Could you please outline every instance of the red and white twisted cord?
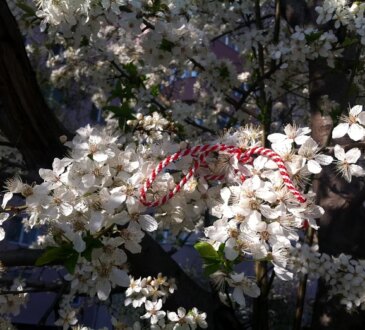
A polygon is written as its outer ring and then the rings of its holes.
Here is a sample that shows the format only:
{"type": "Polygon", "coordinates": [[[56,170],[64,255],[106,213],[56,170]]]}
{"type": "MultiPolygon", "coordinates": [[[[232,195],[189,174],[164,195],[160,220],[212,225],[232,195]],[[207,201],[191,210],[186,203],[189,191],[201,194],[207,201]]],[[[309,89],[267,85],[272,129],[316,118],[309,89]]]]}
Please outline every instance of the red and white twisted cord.
{"type": "MultiPolygon", "coordinates": [[[[143,185],[140,190],[140,202],[144,205],[150,207],[155,207],[163,205],[177,194],[190,178],[194,176],[199,167],[206,164],[206,158],[210,152],[223,152],[225,151],[236,156],[239,162],[246,163],[250,160],[252,155],[260,155],[268,157],[276,163],[285,185],[293,194],[299,202],[304,203],[306,200],[294,186],[291,180],[284,163],[281,159],[280,156],[270,149],[259,147],[252,147],[245,151],[235,146],[228,146],[224,144],[217,144],[213,145],[200,145],[180,151],[168,156],[158,164],[156,168],[152,172],[143,185]],[[159,173],[171,163],[179,160],[187,156],[195,157],[193,165],[188,171],[186,175],[177,183],[173,189],[159,199],[151,202],[147,202],[147,191],[152,185],[159,173]]],[[[203,177],[208,180],[222,180],[224,175],[211,174],[203,177]]],[[[244,181],[244,176],[241,176],[241,180],[244,181]]]]}
{"type": "Polygon", "coordinates": [[[305,198],[294,186],[284,163],[279,155],[270,149],[265,148],[261,147],[253,147],[242,153],[241,157],[246,159],[253,155],[260,155],[265,156],[269,158],[276,163],[279,169],[279,173],[281,174],[283,181],[286,186],[292,193],[300,203],[304,203],[306,200],[305,198]]]}

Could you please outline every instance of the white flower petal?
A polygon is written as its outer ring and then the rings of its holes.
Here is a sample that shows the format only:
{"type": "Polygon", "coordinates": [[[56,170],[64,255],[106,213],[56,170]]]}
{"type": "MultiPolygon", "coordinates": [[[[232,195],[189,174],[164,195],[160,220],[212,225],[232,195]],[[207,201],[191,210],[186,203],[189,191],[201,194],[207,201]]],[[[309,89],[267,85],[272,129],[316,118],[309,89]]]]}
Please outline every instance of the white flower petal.
{"type": "Polygon", "coordinates": [[[160,299],[156,302],[158,303],[155,303],[154,308],[155,306],[155,310],[160,310],[162,307],[162,300],[160,299]]]}
{"type": "Polygon", "coordinates": [[[4,224],[2,223],[4,222],[9,218],[9,214],[7,213],[0,213],[0,225],[4,224]]]}
{"type": "Polygon", "coordinates": [[[260,294],[260,290],[258,286],[257,286],[255,282],[251,281],[247,284],[246,285],[244,288],[244,293],[249,296],[255,298],[259,296],[260,294]]]}
{"type": "Polygon", "coordinates": [[[311,133],[311,129],[308,127],[302,127],[298,129],[298,133],[301,135],[305,135],[311,133]]]}
{"type": "Polygon", "coordinates": [[[92,155],[93,160],[95,160],[97,162],[103,162],[107,160],[108,159],[108,155],[107,154],[103,152],[98,151],[96,152],[92,155]]]}
{"type": "Polygon", "coordinates": [[[239,305],[244,306],[245,304],[245,299],[244,297],[242,288],[238,287],[235,287],[233,291],[232,296],[233,300],[239,304],[239,305]]]}
{"type": "Polygon", "coordinates": [[[88,226],[89,229],[91,233],[94,233],[100,230],[102,227],[104,220],[104,216],[99,212],[93,212],[91,216],[90,215],[90,220],[88,226]]]}
{"type": "Polygon", "coordinates": [[[122,225],[122,226],[126,224],[131,220],[129,215],[128,214],[124,209],[123,211],[117,214],[111,218],[113,223],[120,225],[122,225]]]}
{"type": "Polygon", "coordinates": [[[356,117],[362,110],[363,106],[362,108],[362,105],[356,105],[352,107],[349,112],[351,115],[356,117]]]}
{"type": "Polygon", "coordinates": [[[260,205],[260,211],[262,215],[266,218],[270,219],[274,219],[278,218],[280,214],[281,213],[274,209],[272,209],[270,205],[260,205]]]}
{"type": "Polygon", "coordinates": [[[108,279],[99,279],[96,281],[96,285],[97,295],[100,300],[107,300],[110,294],[111,290],[111,285],[108,279]]]}
{"type": "Polygon", "coordinates": [[[77,234],[74,236],[73,243],[74,248],[78,253],[82,253],[85,250],[86,246],[86,244],[82,238],[81,235],[77,234]]]}
{"type": "Polygon", "coordinates": [[[115,283],[119,286],[126,287],[128,287],[130,283],[130,279],[128,275],[125,271],[118,268],[113,267],[111,277],[114,283],[115,283]]]}
{"type": "Polygon", "coordinates": [[[359,159],[361,155],[361,151],[357,148],[353,148],[346,152],[345,158],[348,163],[356,163],[358,159],[359,159]]]}
{"type": "Polygon", "coordinates": [[[335,145],[334,150],[334,154],[337,159],[341,161],[344,161],[346,156],[345,157],[345,152],[343,148],[339,145],[335,145]]]}
{"type": "Polygon", "coordinates": [[[129,251],[134,254],[140,253],[142,249],[140,244],[136,243],[138,242],[131,241],[127,241],[124,246],[125,246],[125,248],[129,251]]]}
{"type": "Polygon", "coordinates": [[[89,188],[93,186],[95,183],[95,176],[92,174],[87,174],[83,176],[81,181],[82,181],[83,185],[84,183],[85,188],[89,188]]]}
{"type": "Polygon", "coordinates": [[[177,311],[178,311],[178,314],[180,318],[184,317],[186,315],[186,311],[185,308],[181,307],[179,307],[177,311]]]}
{"type": "Polygon", "coordinates": [[[225,187],[224,188],[220,190],[222,191],[220,193],[221,197],[225,204],[227,204],[229,199],[231,195],[231,192],[229,188],[225,187]]]}
{"type": "Polygon", "coordinates": [[[285,141],[281,143],[276,143],[271,146],[274,151],[280,155],[285,155],[289,154],[292,150],[293,149],[292,145],[293,144],[288,141],[285,141]]]}
{"type": "Polygon", "coordinates": [[[61,211],[61,213],[66,216],[68,216],[73,212],[73,208],[72,205],[71,205],[67,203],[63,203],[60,205],[61,211]]]}
{"type": "Polygon", "coordinates": [[[274,133],[269,135],[268,135],[267,139],[272,143],[279,143],[284,141],[287,137],[286,135],[279,133],[274,133]]]}
{"type": "Polygon", "coordinates": [[[139,216],[139,223],[142,229],[146,231],[151,232],[157,230],[158,226],[158,224],[156,220],[151,216],[147,214],[145,214],[139,216]]]}
{"type": "Polygon", "coordinates": [[[254,260],[260,260],[266,258],[268,252],[264,245],[260,243],[256,244],[252,244],[250,247],[250,251],[251,249],[252,256],[254,260]]]}
{"type": "Polygon", "coordinates": [[[335,127],[332,132],[332,138],[334,138],[334,139],[343,137],[348,131],[349,127],[349,124],[347,123],[341,123],[335,127]]]}
{"type": "Polygon", "coordinates": [[[224,251],[226,259],[231,260],[231,261],[236,259],[238,257],[239,253],[237,249],[235,248],[236,246],[236,240],[233,238],[229,238],[231,239],[228,239],[225,245],[224,251]]]}
{"type": "Polygon", "coordinates": [[[309,160],[307,164],[308,169],[311,173],[316,174],[320,173],[322,169],[318,162],[317,162],[314,160],[309,160]]]}
{"type": "Polygon", "coordinates": [[[0,241],[2,241],[5,237],[5,232],[3,228],[1,226],[0,229],[0,241]]]}
{"type": "Polygon", "coordinates": [[[7,204],[11,199],[13,197],[13,193],[11,192],[6,192],[4,195],[1,207],[2,207],[4,210],[7,204]]]}
{"type": "Polygon", "coordinates": [[[103,204],[104,207],[108,213],[113,213],[116,208],[120,207],[122,203],[126,200],[126,196],[124,193],[120,192],[114,192],[108,196],[108,200],[104,203],[103,204]]]}
{"type": "Polygon", "coordinates": [[[292,280],[293,276],[293,273],[291,273],[287,270],[284,268],[274,264],[274,269],[275,273],[278,277],[280,279],[285,281],[292,280]]]}
{"type": "Polygon", "coordinates": [[[365,125],[365,112],[361,112],[357,117],[357,120],[360,124],[365,125]]]}
{"type": "Polygon", "coordinates": [[[352,124],[349,129],[348,132],[349,137],[353,140],[355,141],[359,141],[359,140],[363,139],[365,132],[364,128],[361,126],[357,124],[352,124]]]}
{"type": "Polygon", "coordinates": [[[247,223],[249,227],[249,228],[254,229],[257,227],[258,223],[262,222],[261,221],[261,213],[255,210],[251,213],[251,214],[247,216],[247,223]]]}
{"type": "Polygon", "coordinates": [[[179,320],[179,318],[175,312],[168,312],[167,315],[168,319],[173,322],[178,322],[179,320]]]}
{"type": "Polygon", "coordinates": [[[319,154],[315,156],[315,159],[319,164],[324,165],[328,165],[332,163],[333,159],[331,156],[326,155],[322,154],[319,154]]]}
{"type": "Polygon", "coordinates": [[[318,145],[317,143],[313,138],[309,137],[301,147],[300,150],[304,150],[308,149],[314,151],[316,151],[318,147],[318,145]]]}
{"type": "Polygon", "coordinates": [[[297,145],[301,145],[305,143],[308,139],[310,137],[305,135],[301,135],[299,136],[298,136],[294,139],[296,140],[294,140],[297,145]]]}
{"type": "Polygon", "coordinates": [[[266,188],[261,188],[256,190],[255,194],[257,197],[262,199],[268,202],[272,203],[276,201],[277,199],[277,195],[272,191],[270,191],[266,188]]]}
{"type": "Polygon", "coordinates": [[[352,175],[356,176],[360,177],[358,176],[362,176],[364,175],[364,171],[362,167],[357,165],[352,164],[351,166],[350,164],[350,171],[352,175]]]}
{"type": "Polygon", "coordinates": [[[244,273],[231,273],[230,275],[231,279],[235,282],[239,282],[243,281],[243,280],[245,277],[244,273]]]}

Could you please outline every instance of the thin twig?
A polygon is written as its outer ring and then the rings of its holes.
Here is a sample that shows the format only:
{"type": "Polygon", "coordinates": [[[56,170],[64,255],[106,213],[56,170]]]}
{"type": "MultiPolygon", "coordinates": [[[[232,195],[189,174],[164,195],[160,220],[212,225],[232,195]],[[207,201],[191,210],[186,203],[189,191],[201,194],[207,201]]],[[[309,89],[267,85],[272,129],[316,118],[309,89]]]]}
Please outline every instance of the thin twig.
{"type": "Polygon", "coordinates": [[[190,118],[186,118],[184,121],[188,124],[195,127],[200,129],[205,132],[208,132],[214,135],[217,135],[217,133],[213,130],[205,126],[201,125],[197,123],[193,120],[190,118]]]}
{"type": "MultiPolygon", "coordinates": [[[[232,34],[233,33],[241,29],[249,26],[256,23],[256,20],[246,20],[245,22],[240,24],[236,27],[232,29],[226,31],[215,37],[211,39],[211,42],[213,42],[217,40],[226,35],[232,34]]],[[[263,20],[269,19],[267,18],[271,18],[274,16],[271,14],[267,14],[263,16],[260,18],[263,20]]]]}
{"type": "MultiPolygon", "coordinates": [[[[298,286],[297,293],[296,307],[295,316],[293,327],[293,330],[299,330],[301,329],[301,325],[304,309],[304,305],[307,286],[308,276],[308,274],[304,274],[298,286]]],[[[315,231],[311,228],[309,226],[306,238],[309,245],[312,245],[315,231]]]]}
{"type": "Polygon", "coordinates": [[[277,44],[279,42],[280,28],[281,13],[280,6],[280,0],[275,0],[275,18],[274,31],[273,40],[274,44],[277,44]]]}
{"type": "Polygon", "coordinates": [[[47,309],[43,315],[38,322],[37,326],[44,325],[45,325],[46,322],[48,318],[54,309],[59,305],[63,295],[67,290],[68,292],[69,283],[64,283],[57,294],[57,295],[54,300],[47,309]]]}

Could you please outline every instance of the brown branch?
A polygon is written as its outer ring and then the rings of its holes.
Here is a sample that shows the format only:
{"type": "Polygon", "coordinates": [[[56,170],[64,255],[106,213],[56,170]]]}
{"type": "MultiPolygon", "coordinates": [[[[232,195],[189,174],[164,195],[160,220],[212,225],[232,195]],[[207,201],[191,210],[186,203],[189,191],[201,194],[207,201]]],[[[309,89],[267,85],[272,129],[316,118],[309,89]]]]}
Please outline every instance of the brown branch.
{"type": "Polygon", "coordinates": [[[280,0],[275,0],[275,17],[273,41],[274,44],[276,44],[279,42],[280,28],[281,13],[280,0]]]}
{"type": "Polygon", "coordinates": [[[62,299],[63,294],[67,293],[69,291],[69,287],[70,287],[69,283],[63,283],[58,291],[56,296],[53,301],[48,307],[42,316],[39,320],[37,324],[38,326],[46,324],[47,320],[52,312],[53,310],[57,311],[59,307],[60,303],[62,299]]]}
{"type": "MultiPolygon", "coordinates": [[[[211,42],[213,42],[217,40],[226,35],[232,34],[233,33],[241,29],[249,26],[256,23],[256,20],[255,20],[251,19],[253,20],[248,20],[243,23],[240,24],[236,27],[232,29],[226,31],[215,37],[211,39],[211,42]]],[[[270,14],[266,14],[261,17],[262,20],[265,20],[274,17],[274,15],[270,14]]]]}
{"type": "Polygon", "coordinates": [[[188,124],[197,128],[201,129],[202,131],[211,133],[213,135],[217,135],[217,132],[205,126],[201,125],[197,123],[193,120],[190,118],[186,118],[184,121],[188,124]]]}

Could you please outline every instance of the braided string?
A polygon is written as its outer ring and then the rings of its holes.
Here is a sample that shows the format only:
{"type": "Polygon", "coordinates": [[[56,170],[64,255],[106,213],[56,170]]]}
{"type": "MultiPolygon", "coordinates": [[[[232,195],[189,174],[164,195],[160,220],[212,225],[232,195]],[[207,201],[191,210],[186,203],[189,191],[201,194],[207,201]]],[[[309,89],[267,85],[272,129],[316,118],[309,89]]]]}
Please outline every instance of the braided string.
{"type": "MultiPolygon", "coordinates": [[[[206,167],[206,157],[213,152],[223,152],[225,151],[237,157],[238,161],[242,163],[246,163],[250,161],[252,155],[261,155],[271,159],[277,164],[284,183],[300,203],[304,203],[306,200],[298,190],[296,189],[291,180],[285,165],[279,155],[270,149],[259,147],[253,147],[243,151],[239,148],[235,146],[230,146],[223,144],[217,144],[211,145],[208,144],[204,145],[200,145],[180,151],[168,156],[157,165],[140,189],[140,202],[144,205],[150,207],[156,207],[164,204],[175,196],[188,181],[192,177],[194,176],[199,167],[203,166],[206,167]],[[193,164],[190,168],[187,173],[173,189],[159,199],[151,202],[147,201],[147,191],[152,185],[159,173],[171,163],[179,160],[190,155],[195,158],[193,164]]],[[[220,180],[224,179],[224,175],[209,174],[203,177],[208,180],[220,180]]],[[[241,174],[241,180],[244,181],[245,177],[241,174]]]]}

